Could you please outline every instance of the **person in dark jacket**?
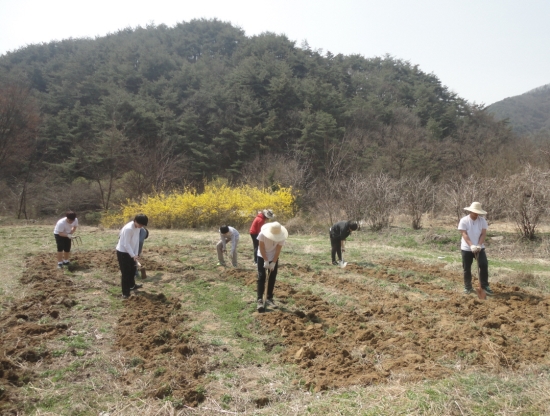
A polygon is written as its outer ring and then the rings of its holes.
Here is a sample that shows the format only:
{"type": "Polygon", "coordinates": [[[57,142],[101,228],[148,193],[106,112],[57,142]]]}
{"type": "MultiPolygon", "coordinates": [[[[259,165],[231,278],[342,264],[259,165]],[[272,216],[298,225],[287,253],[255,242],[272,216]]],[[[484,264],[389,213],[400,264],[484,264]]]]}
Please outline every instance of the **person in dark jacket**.
{"type": "Polygon", "coordinates": [[[268,219],[274,219],[275,216],[272,210],[268,209],[264,209],[263,211],[259,211],[256,217],[252,223],[249,232],[252,239],[254,251],[254,264],[257,264],[257,254],[259,245],[259,241],[257,239],[262,227],[268,219]]]}
{"type": "Polygon", "coordinates": [[[344,246],[344,242],[347,237],[351,235],[351,232],[357,230],[358,226],[356,222],[350,221],[340,221],[335,224],[331,227],[329,231],[331,246],[331,257],[333,265],[338,265],[342,260],[342,252],[345,251],[344,246]],[[338,263],[336,260],[336,253],[338,256],[338,263]]]}

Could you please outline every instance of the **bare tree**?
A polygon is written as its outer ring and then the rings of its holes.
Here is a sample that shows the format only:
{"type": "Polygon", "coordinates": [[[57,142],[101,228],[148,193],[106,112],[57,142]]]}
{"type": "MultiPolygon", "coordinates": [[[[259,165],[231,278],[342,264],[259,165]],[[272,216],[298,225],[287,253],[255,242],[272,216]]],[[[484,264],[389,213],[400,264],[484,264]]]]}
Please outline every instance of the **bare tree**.
{"type": "Polygon", "coordinates": [[[7,179],[12,189],[12,193],[18,195],[17,212],[17,218],[23,217],[28,218],[27,210],[29,181],[36,167],[45,151],[38,152],[38,129],[40,121],[38,106],[28,87],[18,84],[0,85],[0,179],[7,179]]]}
{"type": "Polygon", "coordinates": [[[19,167],[33,151],[35,147],[37,130],[40,121],[38,107],[34,98],[28,88],[21,85],[11,84],[0,86],[0,171],[5,175],[13,169],[17,171],[19,167]]]}
{"type": "Polygon", "coordinates": [[[446,211],[451,213],[456,216],[457,222],[464,216],[464,208],[470,205],[474,201],[478,201],[482,202],[479,197],[481,185],[479,179],[472,175],[464,179],[460,177],[451,178],[443,187],[445,206],[446,211]]]}
{"type": "Polygon", "coordinates": [[[127,155],[132,160],[128,165],[128,171],[124,174],[120,184],[130,198],[141,199],[144,195],[156,192],[173,189],[175,187],[180,187],[184,185],[189,175],[186,163],[186,159],[184,155],[176,155],[174,151],[174,147],[168,139],[159,139],[152,148],[146,148],[141,145],[135,145],[133,151],[127,155]]]}
{"type": "Polygon", "coordinates": [[[311,187],[314,180],[311,171],[311,164],[309,159],[298,159],[294,154],[278,155],[274,155],[270,154],[259,157],[247,164],[242,170],[241,181],[244,183],[262,188],[272,187],[277,184],[286,187],[290,187],[302,191],[306,190],[311,187]]]}
{"type": "Polygon", "coordinates": [[[434,204],[434,198],[435,186],[429,177],[421,178],[413,176],[400,179],[399,187],[401,196],[401,203],[408,215],[410,215],[412,220],[412,228],[417,230],[422,228],[422,215],[432,209],[434,204]]]}
{"type": "Polygon", "coordinates": [[[506,194],[508,203],[507,208],[508,217],[515,222],[517,230],[522,237],[531,240],[535,238],[536,229],[540,222],[543,215],[546,211],[550,200],[548,181],[550,177],[550,172],[540,170],[528,165],[522,173],[510,177],[508,181],[506,194]]]}
{"type": "Polygon", "coordinates": [[[393,179],[387,174],[382,173],[376,175],[372,174],[365,177],[365,204],[364,208],[365,218],[370,227],[374,231],[381,230],[382,228],[389,227],[393,211],[399,200],[397,181],[393,179]]]}

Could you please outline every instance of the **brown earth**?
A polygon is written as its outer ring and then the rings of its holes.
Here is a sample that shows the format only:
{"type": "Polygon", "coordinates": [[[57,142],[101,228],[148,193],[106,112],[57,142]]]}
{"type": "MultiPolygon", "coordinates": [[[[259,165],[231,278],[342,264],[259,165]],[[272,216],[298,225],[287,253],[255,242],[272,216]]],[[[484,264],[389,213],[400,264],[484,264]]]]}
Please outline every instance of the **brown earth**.
{"type": "MultiPolygon", "coordinates": [[[[516,369],[534,363],[550,363],[550,297],[534,295],[518,287],[492,284],[496,295],[485,301],[458,293],[449,287],[460,287],[461,275],[447,270],[441,265],[426,265],[408,261],[386,261],[373,268],[350,264],[343,270],[331,268],[316,272],[307,267],[281,263],[280,271],[292,274],[317,292],[279,281],[274,292],[280,308],[255,315],[266,331],[278,335],[264,347],[270,352],[277,344],[283,347],[279,357],[282,362],[296,365],[299,375],[295,385],[318,391],[354,385],[365,385],[399,379],[404,382],[445,377],[467,366],[478,366],[492,372],[502,367],[516,369]],[[333,294],[346,301],[331,301],[333,294]]],[[[191,319],[178,299],[143,292],[126,300],[118,311],[115,339],[111,346],[113,353],[121,353],[129,370],[120,379],[128,385],[127,395],[139,390],[148,397],[163,398],[170,395],[188,406],[195,406],[205,398],[199,386],[206,384],[206,376],[214,369],[208,359],[218,347],[201,344],[191,330],[191,319]],[[139,385],[134,382],[139,375],[141,381],[139,385]]],[[[13,302],[0,318],[2,341],[0,348],[0,406],[6,414],[17,414],[18,389],[38,377],[28,364],[40,362],[45,368],[57,359],[45,346],[45,341],[68,333],[70,329],[64,318],[80,301],[74,280],[66,274],[51,267],[51,254],[30,257],[21,281],[25,296],[13,302]],[[41,323],[45,316],[57,323],[41,323]]],[[[144,264],[148,271],[162,270],[178,275],[180,280],[200,278],[200,273],[172,258],[183,247],[152,249],[144,264]]],[[[112,251],[75,253],[71,271],[102,270],[118,273],[118,264],[112,251]]],[[[253,270],[227,269],[223,276],[249,286],[252,298],[257,280],[253,270]]],[[[118,281],[104,280],[110,287],[118,287],[118,281]]]]}
{"type": "MultiPolygon", "coordinates": [[[[391,378],[412,381],[444,377],[466,364],[495,369],[500,366],[515,369],[534,363],[550,363],[550,296],[535,296],[519,288],[496,284],[491,285],[496,295],[485,302],[472,295],[468,296],[447,290],[434,279],[462,282],[462,275],[446,271],[440,266],[429,266],[407,261],[386,261],[385,267],[373,268],[348,265],[350,278],[335,276],[329,269],[316,273],[296,265],[286,265],[296,276],[347,295],[350,299],[345,307],[339,307],[310,292],[301,292],[285,283],[277,283],[276,296],[282,307],[257,317],[272,331],[276,331],[283,339],[284,351],[281,355],[282,360],[301,367],[304,385],[317,391],[330,388],[383,382],[391,378]],[[399,289],[391,293],[385,288],[363,283],[364,278],[397,284],[399,289]],[[416,277],[401,277],[398,271],[417,271],[416,277]],[[414,288],[403,292],[400,287],[414,288]]],[[[232,275],[254,286],[256,280],[235,270],[232,275]]]]}

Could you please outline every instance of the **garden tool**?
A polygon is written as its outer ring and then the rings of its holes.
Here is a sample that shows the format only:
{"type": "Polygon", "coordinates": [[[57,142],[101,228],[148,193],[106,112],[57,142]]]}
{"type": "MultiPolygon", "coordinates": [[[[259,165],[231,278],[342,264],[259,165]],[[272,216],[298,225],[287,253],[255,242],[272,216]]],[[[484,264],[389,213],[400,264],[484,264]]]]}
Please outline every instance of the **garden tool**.
{"type": "Polygon", "coordinates": [[[477,294],[479,299],[485,300],[487,295],[485,290],[483,289],[481,281],[480,272],[480,268],[478,258],[478,254],[477,250],[474,254],[476,261],[477,265],[478,279],[479,285],[476,289],[477,294]]]}
{"type": "Polygon", "coordinates": [[[344,261],[344,250],[342,246],[342,253],[341,251],[342,255],[341,260],[339,263],[340,268],[345,268],[347,264],[348,263],[344,261]]]}
{"type": "Polygon", "coordinates": [[[141,277],[142,279],[146,279],[146,271],[145,266],[144,268],[138,260],[137,264],[139,272],[140,270],[141,277]]]}
{"type": "Polygon", "coordinates": [[[79,236],[74,236],[71,238],[72,242],[74,242],[76,246],[80,246],[82,243],[81,237],[79,236]]]}
{"type": "MultiPolygon", "coordinates": [[[[264,311],[267,299],[267,293],[270,276],[271,271],[269,267],[265,269],[266,273],[266,278],[263,297],[264,307],[264,311]]],[[[268,261],[267,263],[269,263],[268,261]]]]}

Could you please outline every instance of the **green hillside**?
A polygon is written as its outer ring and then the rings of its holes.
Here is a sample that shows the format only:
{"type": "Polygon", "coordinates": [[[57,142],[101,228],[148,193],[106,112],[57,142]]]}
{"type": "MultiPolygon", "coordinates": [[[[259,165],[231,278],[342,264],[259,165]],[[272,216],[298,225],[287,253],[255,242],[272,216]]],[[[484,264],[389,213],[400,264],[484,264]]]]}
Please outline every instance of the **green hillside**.
{"type": "Polygon", "coordinates": [[[488,110],[500,120],[508,120],[513,130],[519,134],[526,134],[535,133],[546,130],[550,131],[550,83],[518,96],[507,98],[489,106],[488,110]]]}
{"type": "MultiPolygon", "coordinates": [[[[18,195],[32,188],[38,212],[45,213],[58,211],[59,198],[43,200],[47,192],[76,184],[83,195],[69,200],[79,210],[108,209],[114,202],[139,197],[153,191],[201,185],[207,180],[222,176],[231,182],[249,182],[262,176],[263,185],[280,183],[304,189],[343,175],[383,172],[397,179],[410,175],[430,176],[433,180],[474,171],[483,174],[485,167],[475,160],[493,158],[514,138],[506,123],[497,122],[483,109],[450,92],[435,75],[422,72],[416,65],[390,56],[368,58],[358,55],[339,55],[312,49],[306,44],[299,46],[284,36],[270,33],[247,37],[241,29],[217,20],[195,20],[168,27],[164,25],[130,28],[96,39],[70,39],[25,47],[0,57],[0,90],[5,110],[13,103],[19,105],[19,127],[4,125],[0,143],[12,145],[0,157],[0,194],[18,195]],[[291,165],[301,174],[299,182],[292,174],[291,165]]],[[[20,204],[29,204],[27,197],[18,196],[20,204]]]]}

